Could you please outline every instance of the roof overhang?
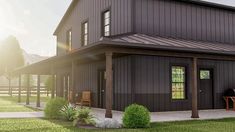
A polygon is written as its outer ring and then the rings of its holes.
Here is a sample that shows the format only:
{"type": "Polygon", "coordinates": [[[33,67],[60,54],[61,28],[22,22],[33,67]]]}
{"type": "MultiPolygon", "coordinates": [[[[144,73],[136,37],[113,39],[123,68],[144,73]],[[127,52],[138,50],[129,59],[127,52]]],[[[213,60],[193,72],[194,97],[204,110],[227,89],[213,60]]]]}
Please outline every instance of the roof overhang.
{"type": "Polygon", "coordinates": [[[67,65],[71,64],[75,60],[83,60],[85,59],[96,60],[96,55],[104,54],[106,51],[111,49],[115,53],[125,53],[120,50],[115,49],[120,49],[124,50],[126,49],[131,50],[129,49],[134,49],[139,52],[130,53],[132,52],[126,52],[126,54],[143,54],[142,51],[161,52],[166,52],[183,53],[183,55],[181,53],[181,57],[190,57],[184,55],[189,54],[197,56],[199,58],[225,60],[235,60],[235,46],[226,44],[214,44],[211,48],[207,46],[212,44],[212,43],[184,40],[165,38],[157,37],[153,37],[145,35],[141,37],[147,37],[149,41],[142,39],[143,43],[136,40],[132,40],[142,34],[135,34],[116,38],[106,38],[102,40],[84,47],[82,47],[72,52],[65,55],[60,56],[56,56],[31,65],[16,69],[13,73],[16,74],[38,74],[47,75],[51,74],[52,70],[57,67],[63,65],[67,65]],[[194,47],[180,45],[180,44],[189,45],[194,45],[194,47]],[[206,47],[197,48],[201,45],[203,45],[206,47]],[[225,49],[221,49],[221,46],[227,47],[225,49]],[[210,55],[210,58],[207,57],[203,55],[210,55]]]}
{"type": "Polygon", "coordinates": [[[76,3],[80,0],[72,0],[72,2],[64,15],[61,20],[59,24],[56,28],[56,29],[53,34],[54,35],[56,35],[62,26],[63,24],[71,13],[76,5],[76,3]]]}

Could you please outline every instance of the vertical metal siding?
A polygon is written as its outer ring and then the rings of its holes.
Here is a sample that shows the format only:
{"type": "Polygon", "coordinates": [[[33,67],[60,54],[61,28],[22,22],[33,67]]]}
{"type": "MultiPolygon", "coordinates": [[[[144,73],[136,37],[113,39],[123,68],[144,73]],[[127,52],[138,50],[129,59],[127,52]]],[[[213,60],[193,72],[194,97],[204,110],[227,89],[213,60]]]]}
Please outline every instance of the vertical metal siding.
{"type": "MultiPolygon", "coordinates": [[[[86,20],[90,21],[89,22],[89,43],[93,43],[100,40],[101,34],[101,13],[106,9],[110,8],[111,10],[111,35],[116,35],[126,33],[128,33],[132,31],[132,16],[131,18],[132,12],[132,0],[80,0],[75,7],[61,28],[57,35],[58,41],[59,44],[65,45],[66,43],[66,32],[70,29],[72,29],[72,33],[73,35],[72,40],[73,48],[76,49],[80,47],[81,45],[81,23],[86,20]]],[[[60,48],[58,54],[60,55],[65,54],[65,50],[59,47],[60,48]]]]}
{"type": "Polygon", "coordinates": [[[235,23],[234,19],[235,15],[234,12],[226,10],[192,4],[178,1],[164,0],[135,0],[136,4],[135,5],[135,30],[138,33],[142,33],[150,35],[156,35],[168,37],[174,37],[186,39],[205,41],[226,43],[231,44],[235,43],[234,37],[235,38],[234,28],[235,23]],[[153,9],[151,5],[154,5],[153,9]],[[152,30],[150,29],[154,29],[154,33],[152,30]]]}

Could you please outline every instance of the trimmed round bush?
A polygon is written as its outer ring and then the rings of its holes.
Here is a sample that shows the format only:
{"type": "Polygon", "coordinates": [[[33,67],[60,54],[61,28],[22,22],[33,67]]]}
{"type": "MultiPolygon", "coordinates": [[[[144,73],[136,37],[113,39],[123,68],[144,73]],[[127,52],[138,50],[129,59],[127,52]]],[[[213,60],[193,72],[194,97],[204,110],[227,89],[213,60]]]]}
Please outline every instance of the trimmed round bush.
{"type": "Polygon", "coordinates": [[[129,106],[125,109],[124,115],[122,121],[123,119],[123,126],[126,128],[145,128],[150,127],[150,114],[149,110],[145,107],[140,105],[134,104],[133,104],[129,106]]]}
{"type": "Polygon", "coordinates": [[[47,102],[44,112],[45,113],[45,117],[51,119],[57,119],[61,118],[61,114],[60,110],[64,107],[62,106],[68,105],[68,102],[63,98],[56,97],[58,98],[51,99],[47,102]]]}

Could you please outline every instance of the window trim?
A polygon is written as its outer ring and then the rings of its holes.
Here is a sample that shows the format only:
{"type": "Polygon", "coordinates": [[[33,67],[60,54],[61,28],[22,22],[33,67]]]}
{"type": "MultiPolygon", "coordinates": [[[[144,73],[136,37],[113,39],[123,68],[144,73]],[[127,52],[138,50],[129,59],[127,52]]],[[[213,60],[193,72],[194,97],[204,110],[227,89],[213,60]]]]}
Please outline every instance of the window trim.
{"type": "Polygon", "coordinates": [[[101,12],[101,36],[103,37],[107,37],[111,36],[111,23],[112,17],[111,12],[111,8],[110,7],[106,9],[101,12]],[[109,23],[109,35],[107,36],[105,36],[105,21],[104,17],[106,12],[110,12],[109,23]]]}
{"type": "Polygon", "coordinates": [[[170,88],[170,100],[175,101],[183,101],[188,100],[188,79],[189,81],[188,76],[188,65],[184,64],[171,64],[169,70],[170,68],[169,72],[170,70],[170,86],[169,84],[170,88]],[[183,67],[185,68],[185,72],[184,85],[184,99],[173,99],[172,92],[172,82],[173,84],[172,79],[172,67],[183,67]]]}
{"type": "Polygon", "coordinates": [[[66,50],[67,52],[71,52],[73,49],[72,45],[74,45],[72,43],[73,37],[72,33],[73,35],[72,30],[73,29],[68,29],[70,30],[67,30],[66,34],[66,38],[67,42],[66,43],[67,49],[66,50]],[[69,41],[70,37],[69,39],[70,35],[70,31],[71,33],[71,47],[69,43],[70,39],[69,41]]]}
{"type": "Polygon", "coordinates": [[[82,22],[81,27],[81,46],[87,46],[89,43],[89,22],[90,21],[86,20],[82,22]],[[87,22],[87,44],[85,45],[84,35],[85,36],[84,30],[84,26],[87,22]]]}

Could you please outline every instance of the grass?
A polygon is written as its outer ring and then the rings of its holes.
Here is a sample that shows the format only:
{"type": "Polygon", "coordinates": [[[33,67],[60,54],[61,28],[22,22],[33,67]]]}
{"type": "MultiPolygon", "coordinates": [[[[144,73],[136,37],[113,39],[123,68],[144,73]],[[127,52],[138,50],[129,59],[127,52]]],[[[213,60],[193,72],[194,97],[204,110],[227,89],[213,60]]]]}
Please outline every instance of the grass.
{"type": "MultiPolygon", "coordinates": [[[[4,96],[0,97],[0,112],[31,112],[36,111],[32,109],[18,104],[18,97],[16,96],[11,97],[7,96],[4,96]]],[[[36,97],[32,96],[31,98],[30,96],[30,102],[36,102],[36,97]]],[[[41,100],[45,102],[46,101],[48,100],[48,97],[42,97],[41,100]]],[[[22,102],[25,102],[26,98],[27,97],[22,97],[22,102]]]]}
{"type": "MultiPolygon", "coordinates": [[[[52,120],[42,119],[30,118],[28,119],[0,119],[0,131],[4,131],[13,132],[17,131],[24,132],[32,132],[30,131],[39,132],[43,131],[48,132],[73,132],[77,131],[86,132],[103,132],[101,131],[110,132],[219,132],[226,131],[231,132],[235,131],[235,118],[222,119],[218,120],[214,120],[192,121],[171,122],[155,123],[151,124],[152,128],[142,129],[112,129],[104,130],[100,129],[94,130],[88,130],[77,128],[73,126],[72,127],[72,122],[67,122],[59,120],[52,120]]],[[[7,97],[0,97],[0,112],[17,112],[34,111],[31,109],[17,104],[17,99],[19,99],[15,96],[13,97],[9,97],[5,96],[7,97]]],[[[43,96],[42,101],[46,102],[49,98],[43,96]]],[[[33,102],[36,101],[36,97],[32,97],[29,99],[33,102]]],[[[23,96],[22,101],[26,98],[24,97],[23,96]]]]}
{"type": "Polygon", "coordinates": [[[220,132],[224,131],[233,132],[235,129],[235,121],[234,117],[229,119],[214,120],[198,121],[190,121],[176,122],[156,123],[152,124],[152,128],[144,129],[129,129],[97,130],[86,130],[73,127],[71,122],[67,122],[55,120],[37,119],[0,119],[0,131],[21,131],[25,132],[30,131],[38,132],[42,131],[49,132],[53,131],[52,132],[56,131],[61,132],[73,132],[77,131],[86,132],[103,132],[101,131],[110,132],[174,132],[220,132]]]}

